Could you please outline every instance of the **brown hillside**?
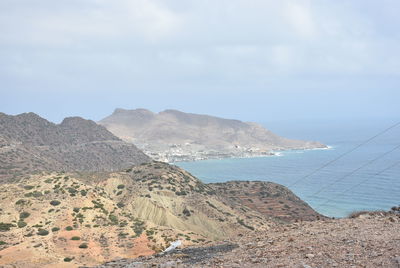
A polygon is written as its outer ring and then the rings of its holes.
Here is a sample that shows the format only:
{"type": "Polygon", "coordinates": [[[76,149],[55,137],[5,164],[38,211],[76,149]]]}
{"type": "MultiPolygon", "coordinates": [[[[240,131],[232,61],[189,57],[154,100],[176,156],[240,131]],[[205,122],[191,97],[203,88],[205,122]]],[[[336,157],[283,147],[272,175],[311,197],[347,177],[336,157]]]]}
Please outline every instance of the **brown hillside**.
{"type": "Polygon", "coordinates": [[[98,122],[120,138],[133,143],[157,160],[173,162],[175,161],[214,158],[255,156],[272,154],[272,150],[299,149],[326,148],[323,144],[316,142],[293,140],[281,137],[266,129],[259,124],[220,118],[212,116],[187,113],[175,110],[168,110],[158,113],[154,113],[148,110],[142,109],[130,110],[116,109],[113,114],[98,122]]]}
{"type": "Polygon", "coordinates": [[[178,239],[182,240],[185,247],[193,245],[203,245],[252,232],[266,231],[276,225],[276,221],[249,207],[238,203],[234,204],[216,191],[214,187],[203,183],[182,169],[158,161],[133,167],[122,172],[110,173],[103,178],[89,179],[84,176],[76,177],[72,174],[55,173],[30,176],[15,183],[3,185],[0,191],[0,203],[1,207],[0,224],[0,265],[14,265],[18,267],[62,267],[68,262],[67,267],[76,267],[80,265],[94,265],[120,258],[133,258],[143,255],[148,255],[165,249],[170,242],[178,239]]]}
{"type": "Polygon", "coordinates": [[[250,181],[230,181],[232,182],[208,184],[216,191],[218,196],[220,196],[229,201],[234,205],[240,204],[246,206],[267,216],[287,222],[303,220],[315,220],[324,218],[325,217],[313,210],[310,206],[295,195],[287,188],[281,185],[272,182],[250,181]]]}
{"type": "Polygon", "coordinates": [[[110,171],[119,170],[134,165],[149,161],[148,157],[136,147],[119,139],[103,127],[98,125],[94,122],[77,117],[67,118],[60,124],[54,124],[33,113],[29,113],[12,116],[0,113],[0,182],[18,177],[25,174],[30,174],[40,171],[110,171]]]}

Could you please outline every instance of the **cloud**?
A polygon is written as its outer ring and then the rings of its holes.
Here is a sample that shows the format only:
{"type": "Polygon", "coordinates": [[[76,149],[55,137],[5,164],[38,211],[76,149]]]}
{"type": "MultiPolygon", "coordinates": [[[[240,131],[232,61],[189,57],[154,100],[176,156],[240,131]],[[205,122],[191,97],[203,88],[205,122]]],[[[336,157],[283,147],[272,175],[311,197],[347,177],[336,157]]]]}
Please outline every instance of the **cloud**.
{"type": "Polygon", "coordinates": [[[299,1],[290,1],[286,2],[285,13],[284,15],[291,25],[300,36],[306,38],[310,38],[314,37],[317,33],[316,32],[316,28],[314,20],[312,16],[311,6],[310,2],[306,3],[299,1]]]}
{"type": "MultiPolygon", "coordinates": [[[[395,76],[400,74],[398,49],[400,38],[397,28],[400,24],[399,19],[393,10],[400,7],[398,2],[389,0],[381,2],[372,1],[296,0],[222,0],[218,1],[172,0],[61,0],[57,1],[3,0],[0,4],[0,78],[11,85],[16,84],[35,90],[57,87],[61,89],[80,84],[85,85],[85,90],[99,90],[118,81],[119,86],[129,89],[134,85],[160,87],[166,84],[200,84],[211,88],[215,83],[223,84],[228,88],[247,82],[248,87],[257,87],[273,76],[288,81],[290,77],[307,76],[321,77],[350,76],[359,77],[372,75],[395,76]]],[[[289,81],[286,87],[294,87],[289,81]]]]}

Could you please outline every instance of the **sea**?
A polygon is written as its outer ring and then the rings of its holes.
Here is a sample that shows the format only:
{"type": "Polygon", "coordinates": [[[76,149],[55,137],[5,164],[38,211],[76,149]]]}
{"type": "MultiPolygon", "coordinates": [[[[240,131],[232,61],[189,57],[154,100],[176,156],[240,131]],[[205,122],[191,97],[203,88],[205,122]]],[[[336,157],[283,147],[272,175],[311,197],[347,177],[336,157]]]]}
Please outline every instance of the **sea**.
{"type": "Polygon", "coordinates": [[[319,141],[329,146],[329,149],[298,150],[281,151],[275,156],[271,156],[248,158],[236,158],[182,162],[175,163],[206,183],[223,182],[233,180],[254,180],[275,182],[286,186],[317,211],[326,216],[338,218],[347,216],[353,212],[364,210],[390,210],[391,207],[400,205],[400,123],[400,118],[381,119],[307,120],[266,121],[260,124],[277,134],[288,138],[319,141]]]}

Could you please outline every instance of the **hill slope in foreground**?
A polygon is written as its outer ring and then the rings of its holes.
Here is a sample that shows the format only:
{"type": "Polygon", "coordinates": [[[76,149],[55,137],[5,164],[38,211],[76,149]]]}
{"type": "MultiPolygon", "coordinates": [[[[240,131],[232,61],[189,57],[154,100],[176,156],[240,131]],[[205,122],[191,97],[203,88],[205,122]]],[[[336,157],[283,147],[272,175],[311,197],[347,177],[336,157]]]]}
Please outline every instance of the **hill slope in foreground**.
{"type": "Polygon", "coordinates": [[[400,213],[374,212],[364,214],[354,218],[292,223],[287,225],[273,226],[267,231],[249,232],[242,236],[220,243],[214,243],[204,247],[190,247],[162,256],[138,258],[133,260],[121,260],[101,265],[96,268],[112,268],[133,267],[137,268],[158,267],[191,267],[262,268],[290,267],[297,268],[338,267],[360,267],[373,268],[377,267],[394,268],[400,267],[400,213]]]}
{"type": "Polygon", "coordinates": [[[25,174],[31,174],[38,171],[83,171],[87,172],[94,171],[110,171],[119,170],[137,164],[151,161],[148,157],[134,145],[121,140],[106,129],[92,121],[83,119],[79,117],[71,117],[64,119],[61,124],[54,124],[33,113],[26,113],[14,116],[0,113],[0,182],[12,179],[25,174]]]}
{"type": "Polygon", "coordinates": [[[251,182],[237,182],[224,185],[203,184],[199,180],[180,168],[159,162],[153,162],[134,167],[121,172],[110,173],[101,177],[79,177],[70,174],[60,173],[37,174],[3,186],[0,191],[0,265],[13,265],[17,267],[76,267],[82,265],[94,265],[120,258],[133,258],[162,251],[173,241],[179,239],[183,241],[184,246],[205,245],[252,232],[266,232],[275,226],[286,222],[304,219],[316,219],[322,217],[304,203],[293,204],[299,199],[284,187],[273,183],[251,182]],[[273,209],[266,211],[249,206],[242,199],[238,192],[240,187],[247,200],[255,199],[253,204],[257,204],[266,198],[273,209]]]}
{"type": "Polygon", "coordinates": [[[156,160],[172,162],[186,160],[195,160],[213,158],[258,156],[273,154],[272,150],[327,148],[323,144],[316,142],[293,140],[281,137],[275,134],[256,123],[226,119],[205,115],[186,113],[174,110],[168,110],[158,113],[154,113],[148,110],[142,109],[130,110],[116,109],[113,114],[98,122],[115,135],[126,141],[134,143],[147,154],[156,160]]]}

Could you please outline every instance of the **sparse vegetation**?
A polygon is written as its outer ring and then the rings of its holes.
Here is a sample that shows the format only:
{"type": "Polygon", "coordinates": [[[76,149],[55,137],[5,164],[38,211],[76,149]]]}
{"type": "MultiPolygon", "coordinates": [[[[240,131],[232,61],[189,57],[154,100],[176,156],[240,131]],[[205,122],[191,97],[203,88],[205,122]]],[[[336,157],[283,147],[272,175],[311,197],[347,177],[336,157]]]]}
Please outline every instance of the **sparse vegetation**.
{"type": "Polygon", "coordinates": [[[37,235],[44,236],[48,235],[49,233],[50,232],[44,229],[39,229],[37,233],[37,235]]]}
{"type": "Polygon", "coordinates": [[[57,200],[54,200],[50,202],[51,205],[56,206],[60,205],[61,203],[61,202],[57,200]]]}
{"type": "Polygon", "coordinates": [[[22,220],[29,217],[30,215],[30,213],[26,212],[21,212],[19,216],[20,219],[22,220]]]}
{"type": "Polygon", "coordinates": [[[237,218],[237,222],[241,225],[251,230],[254,230],[254,227],[250,226],[246,224],[245,224],[243,220],[239,218],[237,218]]]}
{"type": "Polygon", "coordinates": [[[186,216],[188,217],[192,215],[191,214],[190,211],[186,208],[185,208],[182,213],[186,216]]]}
{"type": "Polygon", "coordinates": [[[118,217],[116,215],[112,214],[109,215],[109,220],[110,220],[112,225],[118,225],[118,217]]]}
{"type": "Polygon", "coordinates": [[[79,248],[84,249],[88,248],[88,247],[87,243],[83,243],[79,245],[79,248]]]}
{"type": "Polygon", "coordinates": [[[15,204],[18,205],[23,205],[27,204],[27,201],[23,199],[19,199],[18,202],[17,200],[15,204]]]}
{"type": "Polygon", "coordinates": [[[19,220],[17,224],[18,228],[22,228],[26,226],[27,224],[27,223],[21,220],[20,221],[19,220]]]}
{"type": "Polygon", "coordinates": [[[386,211],[357,211],[353,212],[347,217],[352,218],[357,218],[362,215],[370,215],[379,214],[383,214],[383,215],[387,213],[386,211]]]}
{"type": "Polygon", "coordinates": [[[23,195],[26,197],[33,197],[37,198],[43,196],[43,195],[42,193],[38,191],[33,191],[35,192],[30,192],[23,195]]]}
{"type": "Polygon", "coordinates": [[[11,228],[14,227],[15,227],[15,225],[10,223],[6,223],[0,222],[0,230],[1,232],[10,231],[11,228]]]}

